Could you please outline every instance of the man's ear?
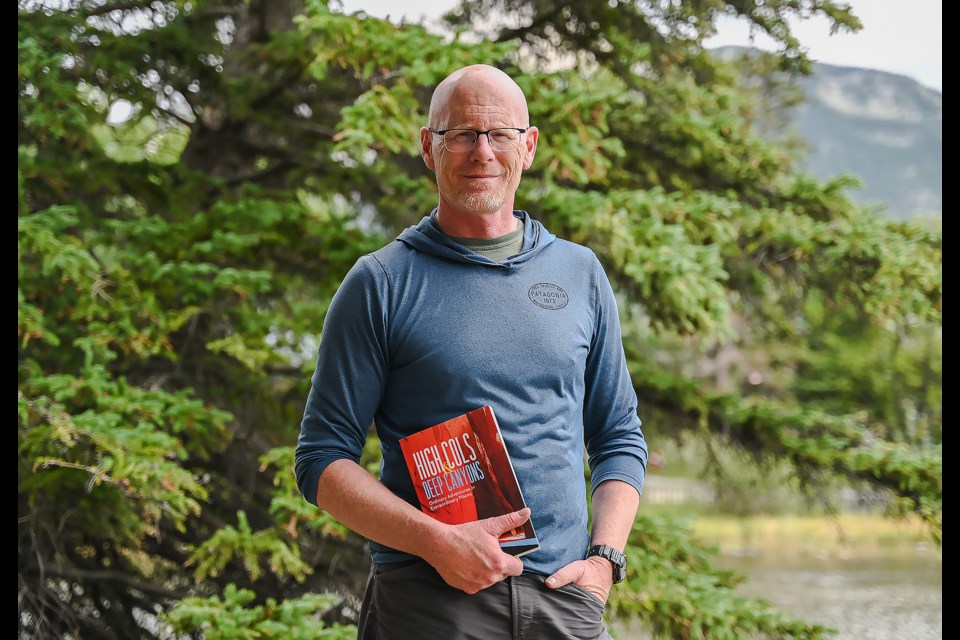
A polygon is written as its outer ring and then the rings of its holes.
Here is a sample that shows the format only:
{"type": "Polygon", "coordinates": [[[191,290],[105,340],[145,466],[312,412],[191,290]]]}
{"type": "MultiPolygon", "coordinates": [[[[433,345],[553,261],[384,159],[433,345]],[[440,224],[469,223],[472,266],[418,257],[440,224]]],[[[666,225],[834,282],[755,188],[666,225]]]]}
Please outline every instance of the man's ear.
{"type": "Polygon", "coordinates": [[[534,159],[538,142],[539,134],[537,127],[530,127],[524,135],[524,142],[525,148],[523,162],[523,169],[526,170],[530,168],[534,159]]]}
{"type": "Polygon", "coordinates": [[[421,154],[426,166],[431,170],[435,170],[435,159],[433,154],[432,133],[425,127],[420,129],[421,147],[421,154]]]}

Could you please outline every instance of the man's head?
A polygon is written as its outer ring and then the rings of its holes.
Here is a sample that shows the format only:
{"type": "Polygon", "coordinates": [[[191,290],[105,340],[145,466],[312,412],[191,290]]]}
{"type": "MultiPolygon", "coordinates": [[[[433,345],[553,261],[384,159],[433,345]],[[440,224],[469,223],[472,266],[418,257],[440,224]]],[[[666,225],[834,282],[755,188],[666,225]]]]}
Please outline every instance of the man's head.
{"type": "MultiPolygon", "coordinates": [[[[440,194],[440,215],[467,217],[494,214],[511,214],[522,171],[529,168],[534,158],[538,137],[537,128],[530,127],[526,100],[520,87],[501,70],[486,65],[472,65],[455,71],[437,86],[430,104],[429,126],[421,129],[422,155],[427,166],[435,171],[440,194]],[[454,129],[471,129],[475,131],[487,131],[499,128],[527,129],[523,133],[506,131],[487,135],[479,135],[473,145],[452,142],[458,131],[445,135],[430,132],[454,129]],[[517,139],[509,140],[515,133],[517,139]]],[[[461,138],[473,138],[469,132],[459,132],[461,138]]]]}

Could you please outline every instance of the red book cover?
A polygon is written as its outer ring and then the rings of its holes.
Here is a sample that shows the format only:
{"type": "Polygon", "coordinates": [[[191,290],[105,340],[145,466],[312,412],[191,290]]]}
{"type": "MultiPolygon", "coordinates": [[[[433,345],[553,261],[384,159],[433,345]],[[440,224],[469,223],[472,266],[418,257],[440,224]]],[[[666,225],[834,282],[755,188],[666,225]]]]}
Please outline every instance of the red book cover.
{"type": "MultiPolygon", "coordinates": [[[[459,524],[518,511],[526,506],[496,418],[490,406],[484,406],[428,428],[400,440],[400,445],[423,511],[440,521],[449,524],[459,524]]],[[[520,556],[539,549],[539,540],[529,519],[519,528],[506,532],[500,536],[500,545],[505,552],[520,556]]]]}

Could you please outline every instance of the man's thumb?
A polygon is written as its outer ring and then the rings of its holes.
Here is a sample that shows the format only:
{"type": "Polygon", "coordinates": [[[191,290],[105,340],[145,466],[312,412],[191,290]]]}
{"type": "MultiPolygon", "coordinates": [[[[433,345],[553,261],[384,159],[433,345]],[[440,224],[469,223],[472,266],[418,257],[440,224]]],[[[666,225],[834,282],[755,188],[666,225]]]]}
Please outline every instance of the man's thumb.
{"type": "Polygon", "coordinates": [[[564,586],[572,581],[572,574],[568,564],[546,579],[545,583],[550,588],[555,589],[564,586]]]}
{"type": "Polygon", "coordinates": [[[520,526],[530,518],[531,510],[527,507],[522,508],[524,509],[499,516],[488,518],[483,521],[484,528],[487,532],[499,537],[503,533],[520,526]]]}

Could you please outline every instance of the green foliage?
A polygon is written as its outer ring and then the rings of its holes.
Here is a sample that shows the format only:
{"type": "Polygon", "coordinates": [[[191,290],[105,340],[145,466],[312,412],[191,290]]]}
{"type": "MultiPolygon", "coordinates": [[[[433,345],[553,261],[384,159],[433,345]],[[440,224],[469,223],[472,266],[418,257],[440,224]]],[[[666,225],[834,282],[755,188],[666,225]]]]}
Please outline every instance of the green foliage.
{"type": "Polygon", "coordinates": [[[261,560],[265,558],[269,564],[270,571],[279,576],[291,575],[301,582],[310,571],[310,567],[300,558],[298,548],[290,545],[282,539],[279,530],[267,529],[256,532],[252,531],[245,513],[241,510],[237,514],[238,526],[224,526],[193,551],[186,563],[187,566],[196,566],[194,576],[199,581],[219,575],[226,564],[234,560],[241,562],[251,581],[257,581],[262,575],[261,560]]]}
{"type": "Polygon", "coordinates": [[[349,530],[324,511],[318,509],[304,500],[296,484],[296,477],[290,471],[294,466],[295,449],[291,446],[272,449],[260,457],[260,472],[270,468],[274,469],[273,485],[278,489],[273,494],[269,508],[269,512],[277,526],[282,527],[295,539],[298,534],[298,526],[302,523],[312,530],[318,531],[324,536],[342,538],[348,536],[349,530]]]}
{"type": "MultiPolygon", "coordinates": [[[[181,467],[181,461],[188,456],[188,444],[194,455],[204,454],[204,444],[223,434],[228,413],[206,409],[184,392],[174,394],[130,388],[123,379],[109,380],[102,367],[93,367],[83,379],[68,375],[35,376],[21,386],[19,397],[19,449],[30,454],[33,465],[31,469],[21,469],[24,475],[19,487],[21,495],[31,501],[49,501],[52,481],[54,490],[69,495],[71,488],[81,494],[83,500],[114,502],[109,516],[133,525],[131,529],[112,528],[112,539],[134,545],[138,538],[157,529],[165,519],[182,532],[188,517],[201,511],[198,503],[209,496],[196,477],[181,467]],[[57,478],[45,478],[47,470],[57,478]]],[[[98,528],[106,524],[95,519],[95,512],[80,509],[75,517],[98,528]]]]}
{"type": "MultiPolygon", "coordinates": [[[[918,512],[942,540],[942,231],[908,222],[889,223],[854,207],[843,194],[845,179],[822,183],[796,171],[796,150],[764,141],[757,89],[701,47],[719,13],[737,15],[782,44],[781,68],[803,69],[806,61],[784,18],[798,13],[823,15],[837,28],[858,28],[857,19],[832,2],[667,3],[644,7],[635,3],[472,0],[449,19],[456,35],[440,37],[421,26],[343,15],[325,3],[74,1],[55,7],[21,2],[18,35],[18,626],[23,637],[153,638],[166,632],[145,627],[138,611],[165,612],[172,631],[206,637],[344,637],[351,629],[320,623],[342,615],[321,592],[358,593],[367,567],[361,540],[299,497],[292,474],[292,450],[327,305],[349,266],[436,206],[436,185],[419,158],[418,137],[433,86],[455,67],[483,61],[513,73],[526,91],[542,143],[517,202],[561,236],[589,244],[604,263],[622,301],[626,348],[650,442],[692,435],[792,467],[804,486],[847,481],[886,492],[891,508],[918,512]],[[477,39],[471,19],[499,6],[528,16],[522,28],[499,28],[477,39]],[[717,353],[739,354],[728,376],[715,373],[717,353]],[[741,382],[759,370],[763,385],[741,382]]],[[[677,523],[640,519],[631,538],[631,585],[612,602],[613,615],[637,615],[667,637],[819,637],[823,632],[732,593],[737,578],[710,568],[709,554],[677,523]]],[[[361,463],[373,473],[378,465],[377,440],[371,436],[361,463]]]]}
{"type": "Polygon", "coordinates": [[[269,598],[264,605],[252,605],[256,597],[253,591],[238,588],[231,584],[224,589],[223,598],[212,596],[207,598],[193,597],[183,599],[164,616],[177,634],[192,634],[205,640],[254,640],[260,638],[282,638],[292,640],[348,640],[356,637],[356,627],[336,624],[328,626],[318,617],[337,602],[334,597],[319,595],[307,595],[278,602],[269,598]]]}
{"type": "Polygon", "coordinates": [[[856,319],[841,312],[830,312],[819,298],[812,296],[807,301],[807,317],[811,323],[809,350],[798,363],[794,392],[804,401],[818,404],[825,409],[841,412],[844,407],[859,406],[885,438],[919,446],[942,443],[942,329],[933,322],[917,322],[906,331],[894,332],[876,324],[861,330],[856,319]]]}
{"type": "Polygon", "coordinates": [[[853,481],[863,480],[896,496],[901,506],[917,513],[928,523],[933,539],[940,541],[942,534],[942,446],[918,447],[883,440],[857,416],[834,415],[815,409],[790,405],[772,398],[750,397],[707,391],[691,381],[638,365],[630,370],[634,380],[643,380],[637,387],[647,393],[641,397],[658,398],[658,408],[678,417],[678,423],[692,430],[702,429],[709,433],[723,434],[731,443],[761,460],[789,461],[801,482],[815,486],[825,478],[835,474],[853,481]]]}

